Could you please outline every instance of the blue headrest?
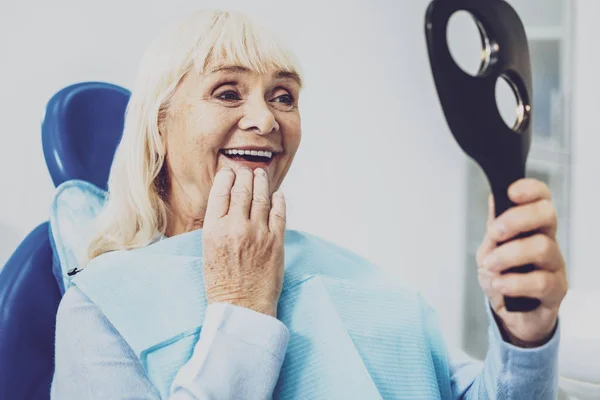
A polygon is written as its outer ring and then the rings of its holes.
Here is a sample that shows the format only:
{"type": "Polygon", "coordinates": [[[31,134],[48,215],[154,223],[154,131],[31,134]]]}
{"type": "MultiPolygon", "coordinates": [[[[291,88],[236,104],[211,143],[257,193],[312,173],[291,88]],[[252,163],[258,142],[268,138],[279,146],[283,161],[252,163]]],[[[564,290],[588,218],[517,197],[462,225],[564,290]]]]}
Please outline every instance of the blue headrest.
{"type": "Polygon", "coordinates": [[[0,271],[0,399],[29,400],[48,400],[54,368],[54,336],[56,313],[62,293],[70,283],[70,278],[63,268],[78,267],[78,256],[85,251],[86,243],[92,232],[89,228],[92,219],[103,206],[106,185],[115,150],[122,136],[125,112],[130,94],[126,89],[106,83],[89,82],[68,86],[53,96],[48,103],[42,127],[43,150],[47,166],[55,186],[65,183],[57,192],[53,204],[50,224],[44,223],[31,232],[0,271]],[[87,181],[71,181],[75,179],[87,181]]]}
{"type": "Polygon", "coordinates": [[[53,255],[50,244],[48,223],[43,223],[30,233],[16,250],[0,272],[0,399],[27,400],[45,400],[49,398],[50,385],[54,368],[54,335],[56,314],[61,296],[50,267],[53,255]]]}
{"type": "Polygon", "coordinates": [[[65,87],[53,96],[48,103],[42,127],[43,150],[47,166],[55,186],[72,179],[80,179],[91,183],[106,190],[108,177],[115,151],[123,132],[125,110],[131,93],[120,86],[99,82],[84,82],[65,87]]]}

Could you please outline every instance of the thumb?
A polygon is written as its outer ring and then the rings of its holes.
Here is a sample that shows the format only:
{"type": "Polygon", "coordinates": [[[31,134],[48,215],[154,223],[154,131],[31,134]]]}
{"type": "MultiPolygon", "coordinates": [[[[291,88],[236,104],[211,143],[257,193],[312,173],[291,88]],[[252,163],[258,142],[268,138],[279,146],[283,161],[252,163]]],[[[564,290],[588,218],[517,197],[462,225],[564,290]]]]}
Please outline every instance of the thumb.
{"type": "Polygon", "coordinates": [[[488,254],[495,248],[497,247],[497,243],[490,238],[487,232],[495,219],[495,211],[493,195],[490,194],[488,198],[488,210],[487,229],[484,237],[482,242],[477,251],[476,256],[476,260],[478,268],[482,268],[483,261],[488,254]]]}
{"type": "Polygon", "coordinates": [[[495,219],[495,207],[493,194],[488,195],[488,208],[487,227],[488,227],[488,229],[495,219]]]}

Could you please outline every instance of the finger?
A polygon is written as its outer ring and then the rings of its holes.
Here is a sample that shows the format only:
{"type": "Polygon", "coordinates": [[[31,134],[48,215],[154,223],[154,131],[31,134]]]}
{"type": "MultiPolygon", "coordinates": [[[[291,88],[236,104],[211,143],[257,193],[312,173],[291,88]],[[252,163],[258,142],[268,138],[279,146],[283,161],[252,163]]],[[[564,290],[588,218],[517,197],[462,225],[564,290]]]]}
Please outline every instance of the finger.
{"type": "Polygon", "coordinates": [[[226,215],[230,206],[230,193],[235,180],[235,173],[230,167],[223,167],[216,175],[209,194],[205,216],[204,226],[212,223],[226,215]]]}
{"type": "Polygon", "coordinates": [[[489,229],[489,234],[494,241],[498,242],[502,242],[523,233],[535,231],[545,234],[553,238],[555,237],[557,228],[557,215],[554,207],[550,200],[544,199],[527,204],[516,206],[506,211],[496,219],[489,229]]]}
{"type": "Polygon", "coordinates": [[[499,276],[494,279],[492,283],[492,288],[505,296],[514,297],[527,297],[540,299],[545,304],[549,306],[557,305],[562,298],[563,294],[559,275],[548,271],[537,270],[529,273],[523,274],[516,273],[499,276]]]}
{"type": "Polygon", "coordinates": [[[283,195],[279,190],[273,194],[272,199],[272,205],[271,210],[269,216],[269,230],[283,239],[285,233],[286,219],[286,203],[283,195]]]}
{"type": "Polygon", "coordinates": [[[554,240],[545,235],[538,234],[524,238],[516,239],[503,244],[495,249],[483,260],[482,267],[494,273],[499,273],[513,267],[532,264],[541,269],[552,271],[556,271],[564,266],[564,262],[558,244],[554,240]]]}
{"type": "Polygon", "coordinates": [[[235,182],[231,190],[231,197],[230,206],[228,214],[233,217],[245,219],[249,218],[252,199],[254,175],[252,171],[248,168],[241,168],[236,171],[235,182]]]}
{"type": "Polygon", "coordinates": [[[493,309],[497,310],[504,305],[504,299],[502,294],[492,288],[492,284],[495,278],[499,276],[499,274],[490,272],[489,270],[482,268],[478,269],[478,279],[481,287],[483,291],[490,303],[493,309]]]}
{"type": "Polygon", "coordinates": [[[262,168],[254,169],[254,180],[253,195],[250,216],[251,220],[262,224],[266,227],[268,223],[268,219],[271,206],[269,195],[269,190],[268,177],[266,173],[262,168]]]}
{"type": "Polygon", "coordinates": [[[532,178],[524,178],[515,182],[509,186],[508,191],[509,198],[515,203],[520,204],[532,202],[540,200],[551,200],[551,192],[547,185],[543,182],[532,178]]]}
{"type": "MultiPolygon", "coordinates": [[[[483,261],[487,256],[498,244],[490,238],[486,231],[486,234],[476,253],[476,262],[478,267],[481,268],[483,261]]],[[[493,195],[490,194],[488,197],[488,210],[487,229],[489,229],[495,217],[494,210],[494,202],[493,195]]]]}
{"type": "Polygon", "coordinates": [[[494,241],[486,234],[476,253],[476,263],[479,268],[483,268],[483,263],[486,258],[496,247],[497,243],[494,241]]]}

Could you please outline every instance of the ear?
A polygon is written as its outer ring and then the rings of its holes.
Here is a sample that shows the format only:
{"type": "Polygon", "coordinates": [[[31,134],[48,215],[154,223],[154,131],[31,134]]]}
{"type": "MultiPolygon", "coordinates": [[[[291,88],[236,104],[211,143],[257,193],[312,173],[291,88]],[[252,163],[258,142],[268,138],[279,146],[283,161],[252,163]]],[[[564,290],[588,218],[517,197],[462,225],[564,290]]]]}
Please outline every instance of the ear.
{"type": "Polygon", "coordinates": [[[157,176],[154,181],[154,184],[157,190],[157,192],[161,198],[165,199],[168,192],[169,185],[168,172],[167,161],[166,156],[163,161],[163,164],[157,176]]]}

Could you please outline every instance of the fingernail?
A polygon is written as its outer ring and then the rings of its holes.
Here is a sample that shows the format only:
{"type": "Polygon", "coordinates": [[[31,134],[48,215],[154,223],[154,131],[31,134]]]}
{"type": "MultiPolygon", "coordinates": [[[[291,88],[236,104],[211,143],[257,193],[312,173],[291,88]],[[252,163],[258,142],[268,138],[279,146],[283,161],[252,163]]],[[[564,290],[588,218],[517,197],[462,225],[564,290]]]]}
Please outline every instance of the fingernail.
{"type": "Polygon", "coordinates": [[[509,187],[508,193],[510,197],[518,197],[523,193],[523,189],[520,183],[520,180],[509,187]]]}
{"type": "Polygon", "coordinates": [[[277,196],[283,199],[284,197],[283,193],[282,192],[278,190],[279,191],[274,192],[274,194],[272,195],[277,196]]]}
{"type": "Polygon", "coordinates": [[[263,168],[258,168],[254,170],[254,174],[257,175],[262,176],[266,175],[266,173],[263,168]]]}
{"type": "Polygon", "coordinates": [[[230,168],[232,167],[227,166],[225,166],[221,168],[220,172],[231,172],[234,171],[230,168]]]}

